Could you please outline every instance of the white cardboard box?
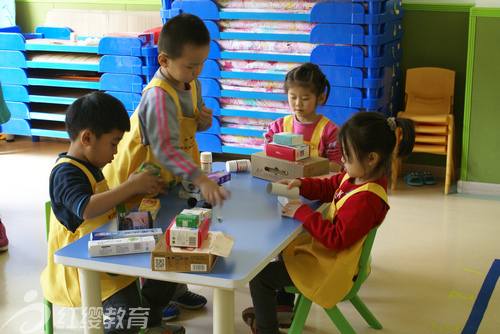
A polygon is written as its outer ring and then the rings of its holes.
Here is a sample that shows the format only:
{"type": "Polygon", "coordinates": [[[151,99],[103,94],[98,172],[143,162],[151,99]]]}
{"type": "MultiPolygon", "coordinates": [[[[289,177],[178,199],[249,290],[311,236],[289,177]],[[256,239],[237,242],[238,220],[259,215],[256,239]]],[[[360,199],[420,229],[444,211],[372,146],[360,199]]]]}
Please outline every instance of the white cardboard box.
{"type": "Polygon", "coordinates": [[[88,242],[89,254],[90,257],[96,257],[117,255],[139,253],[150,252],[154,249],[155,245],[155,238],[152,236],[145,237],[122,238],[101,240],[91,241],[88,242]]]}

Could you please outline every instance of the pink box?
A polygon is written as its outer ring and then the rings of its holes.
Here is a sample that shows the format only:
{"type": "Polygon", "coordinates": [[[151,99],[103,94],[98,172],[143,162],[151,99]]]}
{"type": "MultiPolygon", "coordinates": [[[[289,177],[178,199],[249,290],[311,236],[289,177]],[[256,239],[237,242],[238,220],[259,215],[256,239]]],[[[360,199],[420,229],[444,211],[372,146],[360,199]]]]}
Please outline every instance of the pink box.
{"type": "Polygon", "coordinates": [[[207,236],[209,231],[210,219],[205,217],[202,222],[198,227],[188,227],[176,226],[176,217],[175,217],[168,228],[166,232],[166,242],[168,246],[187,247],[200,247],[203,242],[207,236]]]}
{"type": "Polygon", "coordinates": [[[296,146],[289,146],[281,145],[273,143],[267,143],[266,146],[266,155],[277,158],[284,159],[290,161],[296,161],[308,158],[310,156],[310,152],[309,145],[305,144],[296,146]]]}

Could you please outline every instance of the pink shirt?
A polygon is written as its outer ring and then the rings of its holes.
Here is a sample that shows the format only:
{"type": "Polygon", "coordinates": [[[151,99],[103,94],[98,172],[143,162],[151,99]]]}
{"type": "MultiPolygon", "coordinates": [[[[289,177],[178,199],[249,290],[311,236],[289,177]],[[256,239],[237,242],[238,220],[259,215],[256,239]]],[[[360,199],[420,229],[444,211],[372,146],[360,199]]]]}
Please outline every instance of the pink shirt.
{"type": "MultiPolygon", "coordinates": [[[[331,161],[343,165],[341,161],[341,156],[342,156],[337,138],[338,130],[338,126],[334,123],[331,120],[325,127],[322,134],[318,149],[319,156],[327,158],[331,161]]],[[[302,134],[304,141],[309,142],[318,123],[324,116],[322,114],[315,122],[306,124],[298,122],[294,116],[293,125],[293,132],[297,134],[302,134]]],[[[264,134],[266,143],[272,142],[274,133],[284,132],[283,125],[284,118],[280,118],[269,125],[268,131],[264,134]]]]}

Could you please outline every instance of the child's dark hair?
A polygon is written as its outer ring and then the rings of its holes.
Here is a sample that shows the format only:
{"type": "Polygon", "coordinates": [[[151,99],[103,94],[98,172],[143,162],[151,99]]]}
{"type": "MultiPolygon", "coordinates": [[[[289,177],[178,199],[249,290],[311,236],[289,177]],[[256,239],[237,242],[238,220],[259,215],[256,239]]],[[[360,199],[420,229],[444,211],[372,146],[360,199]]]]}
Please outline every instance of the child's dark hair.
{"type": "Polygon", "coordinates": [[[392,117],[388,118],[381,113],[377,112],[366,112],[362,111],[352,115],[347,122],[342,125],[339,134],[339,140],[343,154],[348,159],[353,153],[363,163],[370,153],[375,151],[379,156],[379,163],[374,169],[374,173],[384,172],[391,164],[396,143],[396,135],[395,130],[400,127],[402,131],[402,139],[398,147],[397,156],[399,158],[407,156],[412,152],[415,141],[415,122],[409,119],[392,117]],[[349,151],[348,141],[350,144],[353,152],[349,151]]]}
{"type": "Polygon", "coordinates": [[[160,33],[158,40],[158,53],[164,53],[174,60],[182,56],[183,46],[187,44],[192,44],[196,46],[203,46],[210,43],[210,34],[204,22],[198,17],[192,14],[183,13],[173,17],[165,23],[160,33]]]}
{"type": "Polygon", "coordinates": [[[284,85],[285,92],[289,93],[288,92],[289,88],[293,86],[300,86],[305,88],[309,88],[317,97],[326,91],[326,97],[325,102],[321,105],[324,105],[329,96],[330,92],[330,86],[329,82],[326,77],[317,65],[309,62],[305,62],[300,66],[293,69],[286,74],[284,85]]]}
{"type": "Polygon", "coordinates": [[[79,98],[68,107],[66,111],[66,116],[65,123],[68,134],[71,141],[75,141],[82,130],[89,129],[98,139],[102,135],[110,132],[115,129],[126,132],[130,130],[130,123],[129,116],[122,102],[112,96],[102,92],[93,92],[79,98]]]}

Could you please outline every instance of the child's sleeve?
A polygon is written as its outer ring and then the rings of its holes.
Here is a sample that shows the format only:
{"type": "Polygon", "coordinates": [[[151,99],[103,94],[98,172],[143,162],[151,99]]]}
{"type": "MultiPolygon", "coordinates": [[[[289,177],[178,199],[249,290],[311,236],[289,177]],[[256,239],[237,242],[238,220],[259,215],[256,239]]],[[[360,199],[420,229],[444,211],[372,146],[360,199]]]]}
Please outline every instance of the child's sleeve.
{"type": "Polygon", "coordinates": [[[319,242],[328,249],[340,251],[354,244],[364,236],[368,234],[371,229],[379,224],[383,219],[380,213],[386,210],[386,205],[381,201],[379,197],[372,193],[365,192],[354,195],[346,202],[339,211],[333,222],[323,219],[320,213],[314,211],[305,217],[298,209],[293,218],[301,220],[305,229],[319,242]]]}
{"type": "Polygon", "coordinates": [[[269,125],[268,130],[264,135],[265,139],[265,143],[269,143],[273,141],[273,136],[276,132],[277,133],[283,132],[283,118],[280,118],[276,120],[269,125]]]}
{"type": "Polygon", "coordinates": [[[179,142],[180,130],[177,109],[172,97],[159,87],[154,87],[144,92],[141,102],[139,113],[140,126],[143,136],[143,145],[150,145],[154,155],[161,165],[172,173],[186,180],[191,181],[195,180],[202,172],[200,168],[184,150],[180,147],[179,142]]]}
{"type": "Polygon", "coordinates": [[[302,184],[300,188],[300,195],[310,200],[319,200],[325,203],[331,202],[334,198],[335,192],[339,186],[342,179],[344,173],[339,174],[334,174],[329,178],[315,178],[313,177],[301,178],[302,184]]]}
{"type": "Polygon", "coordinates": [[[88,177],[80,169],[68,164],[61,164],[55,168],[51,174],[49,190],[51,197],[51,204],[54,209],[54,213],[59,222],[65,226],[69,231],[74,232],[84,222],[83,213],[93,193],[92,187],[89,182],[88,177]]]}
{"type": "MultiPolygon", "coordinates": [[[[198,78],[195,81],[196,86],[197,98],[197,109],[199,110],[203,107],[205,107],[205,103],[202,96],[202,88],[201,83],[198,78]]],[[[197,129],[197,132],[203,132],[208,130],[211,126],[211,124],[209,124],[203,128],[197,129]]]]}
{"type": "Polygon", "coordinates": [[[328,158],[330,162],[334,162],[343,165],[341,160],[342,154],[338,140],[338,127],[334,123],[330,121],[324,130],[322,136],[321,144],[323,147],[319,149],[324,151],[324,157],[328,158]]]}

